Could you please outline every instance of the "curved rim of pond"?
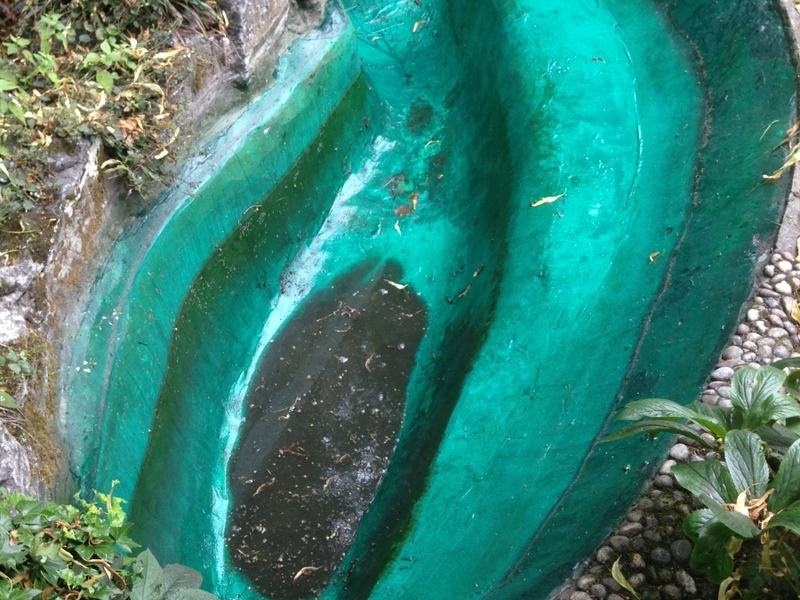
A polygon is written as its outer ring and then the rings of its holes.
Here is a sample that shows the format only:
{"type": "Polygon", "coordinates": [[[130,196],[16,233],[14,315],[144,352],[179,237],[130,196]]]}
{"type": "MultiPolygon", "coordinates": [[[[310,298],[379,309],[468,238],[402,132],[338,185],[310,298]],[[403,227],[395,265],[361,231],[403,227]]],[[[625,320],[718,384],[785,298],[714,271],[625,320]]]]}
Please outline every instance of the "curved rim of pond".
{"type": "Polygon", "coordinates": [[[71,467],[83,490],[104,489],[116,478],[120,495],[131,498],[136,535],[164,562],[178,561],[202,571],[208,589],[225,598],[543,598],[613,525],[663,452],[664,441],[631,440],[599,446],[619,406],[647,395],[693,401],[739,312],[761,243],[772,238],[787,195],[787,179],[764,185],[760,176],[781,166],[780,144],[795,110],[795,71],[778,4],[765,0],[744,0],[734,5],[693,0],[632,3],[616,0],[477,2],[466,0],[372,2],[353,0],[344,9],[330,2],[323,25],[295,43],[279,65],[275,84],[223,125],[181,175],[193,194],[174,188],[119,238],[99,275],[65,372],[66,431],[71,467]]]}

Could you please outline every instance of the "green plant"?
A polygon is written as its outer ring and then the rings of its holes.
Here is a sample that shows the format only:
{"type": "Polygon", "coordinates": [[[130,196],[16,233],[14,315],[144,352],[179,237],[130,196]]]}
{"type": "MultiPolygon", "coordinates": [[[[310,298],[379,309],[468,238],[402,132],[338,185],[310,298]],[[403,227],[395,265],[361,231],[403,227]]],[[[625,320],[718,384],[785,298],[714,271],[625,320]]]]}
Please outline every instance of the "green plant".
{"type": "Polygon", "coordinates": [[[35,500],[15,492],[1,491],[0,496],[0,600],[29,600],[35,598],[70,598],[138,600],[214,600],[214,596],[200,590],[201,577],[196,571],[180,565],[170,565],[162,569],[150,551],[144,551],[135,558],[128,556],[136,545],[129,537],[122,500],[110,494],[97,493],[94,503],[79,501],[79,507],[35,500]]]}
{"type": "Polygon", "coordinates": [[[604,440],[611,441],[639,434],[679,433],[723,453],[725,462],[706,460],[673,467],[672,472],[679,484],[693,494],[706,507],[692,513],[684,520],[683,530],[694,543],[691,565],[704,571],[711,581],[720,584],[720,598],[733,598],[737,593],[744,599],[767,598],[781,591],[800,598],[800,439],[800,406],[796,399],[780,391],[783,385],[790,394],[797,391],[797,375],[788,377],[779,367],[796,366],[797,362],[791,359],[758,370],[748,365],[738,370],[731,381],[731,407],[717,407],[696,403],[685,407],[669,400],[649,399],[629,403],[617,418],[621,420],[647,420],[630,424],[604,440]],[[698,429],[713,436],[713,442],[698,433],[698,429]],[[683,419],[690,421],[694,427],[681,423],[683,419]]]}

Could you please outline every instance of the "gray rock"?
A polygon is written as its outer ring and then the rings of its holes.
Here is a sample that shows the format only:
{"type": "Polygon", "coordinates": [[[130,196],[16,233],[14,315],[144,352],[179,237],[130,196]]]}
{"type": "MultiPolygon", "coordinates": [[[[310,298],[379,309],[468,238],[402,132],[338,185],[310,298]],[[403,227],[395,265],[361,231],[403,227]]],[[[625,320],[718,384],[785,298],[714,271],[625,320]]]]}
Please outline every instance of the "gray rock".
{"type": "Polygon", "coordinates": [[[773,356],[777,358],[787,358],[791,355],[789,349],[781,345],[777,345],[773,350],[773,356]]]}
{"type": "Polygon", "coordinates": [[[744,351],[753,351],[757,350],[757,345],[755,341],[753,341],[747,340],[742,343],[742,347],[744,351]]]}
{"type": "Polygon", "coordinates": [[[768,329],[764,321],[762,320],[757,320],[752,324],[754,329],[759,333],[763,335],[764,334],[768,331],[768,329]]]}
{"type": "Polygon", "coordinates": [[[658,521],[655,517],[651,517],[649,516],[647,517],[646,518],[646,526],[648,529],[652,529],[658,526],[658,521]]]}
{"type": "Polygon", "coordinates": [[[711,379],[719,381],[726,381],[731,379],[734,374],[733,368],[728,367],[723,367],[713,370],[710,376],[711,379]]]}
{"type": "Polygon", "coordinates": [[[764,267],[763,271],[764,273],[767,277],[771,277],[775,275],[776,270],[774,265],[769,264],[764,267]]]}
{"type": "Polygon", "coordinates": [[[646,547],[646,543],[642,535],[638,535],[631,540],[631,547],[638,552],[643,551],[646,547]]]}
{"type": "Polygon", "coordinates": [[[686,445],[681,443],[676,443],[669,451],[669,456],[675,460],[679,462],[684,462],[688,461],[689,457],[689,450],[686,445]]]}
{"type": "Polygon", "coordinates": [[[760,314],[758,310],[756,309],[750,309],[749,311],[748,309],[746,316],[748,321],[750,322],[754,322],[760,319],[760,314]]]}
{"type": "Polygon", "coordinates": [[[773,347],[775,346],[777,342],[773,339],[766,337],[760,339],[757,343],[758,346],[766,346],[773,347]]]}
{"type": "Polygon", "coordinates": [[[614,550],[620,553],[624,552],[628,547],[630,543],[629,539],[623,535],[616,535],[609,538],[609,542],[614,550]]]}
{"type": "Polygon", "coordinates": [[[672,488],[674,485],[673,479],[668,475],[659,475],[655,477],[654,482],[656,486],[664,488],[672,488]]]}
{"type": "Polygon", "coordinates": [[[688,562],[692,552],[692,544],[687,540],[681,539],[673,542],[670,546],[670,551],[675,561],[679,563],[684,563],[688,562]]]}
{"type": "MultiPolygon", "coordinates": [[[[761,335],[755,332],[751,332],[745,336],[745,341],[748,341],[755,342],[759,341],[762,337],[761,335]]],[[[743,343],[743,348],[744,346],[744,341],[743,343]]]]}
{"type": "Polygon", "coordinates": [[[673,575],[671,570],[667,568],[662,568],[658,570],[658,579],[660,583],[668,583],[673,581],[673,575]]]}
{"type": "Polygon", "coordinates": [[[756,361],[758,357],[757,356],[754,352],[746,352],[742,357],[743,362],[751,363],[756,361]]]}
{"type": "Polygon", "coordinates": [[[578,590],[585,591],[589,590],[590,587],[595,584],[595,579],[592,575],[587,575],[582,577],[577,581],[576,586],[578,590]]]}
{"type": "Polygon", "coordinates": [[[724,408],[732,408],[733,405],[729,399],[720,399],[717,405],[724,408]]]}
{"type": "Polygon", "coordinates": [[[630,558],[629,562],[629,566],[633,569],[637,570],[641,570],[645,568],[646,564],[643,558],[640,553],[634,553],[630,558]]]}
{"type": "Polygon", "coordinates": [[[712,434],[705,432],[704,432],[700,434],[701,439],[710,444],[712,444],[715,442],[715,438],[712,434]]]}
{"type": "Polygon", "coordinates": [[[787,276],[785,273],[780,273],[770,278],[770,283],[773,285],[782,282],[786,280],[787,276]]]}
{"type": "Polygon", "coordinates": [[[787,260],[782,260],[775,265],[778,270],[782,273],[789,273],[792,269],[792,263],[787,260]]]}
{"type": "Polygon", "coordinates": [[[629,584],[635,589],[640,589],[646,582],[646,576],[642,573],[633,573],[628,579],[629,584]]]}
{"type": "Polygon", "coordinates": [[[765,299],[774,298],[779,298],[780,294],[774,291],[765,285],[759,288],[757,293],[765,299]]]}
{"type": "Polygon", "coordinates": [[[674,460],[668,458],[662,465],[659,470],[659,473],[665,475],[670,475],[672,468],[678,463],[674,460]]]}
{"type": "Polygon", "coordinates": [[[756,353],[757,357],[761,359],[767,359],[772,357],[772,348],[768,345],[760,345],[756,353]]]}
{"type": "Polygon", "coordinates": [[[675,580],[678,585],[687,593],[692,595],[697,593],[697,589],[696,584],[694,580],[689,574],[682,570],[678,570],[675,574],[675,580]]]}
{"type": "Polygon", "coordinates": [[[731,387],[729,386],[724,386],[717,389],[717,394],[723,398],[728,398],[728,400],[731,396],[731,387]]]}
{"type": "Polygon", "coordinates": [[[750,332],[750,329],[746,324],[742,323],[737,328],[736,332],[741,336],[745,335],[750,332]]]}
{"type": "Polygon", "coordinates": [[[661,592],[662,598],[665,600],[682,600],[682,594],[679,588],[672,584],[667,584],[662,587],[661,592]]]}
{"type": "Polygon", "coordinates": [[[781,304],[786,315],[791,314],[793,306],[793,298],[789,297],[783,297],[781,300],[781,304]]]}
{"type": "Polygon", "coordinates": [[[643,534],[644,539],[652,543],[657,543],[661,542],[661,536],[653,530],[647,529],[643,534]]]}
{"type": "MultiPolygon", "coordinates": [[[[740,359],[743,353],[742,348],[735,346],[730,346],[724,350],[721,356],[724,360],[740,359]]],[[[748,331],[744,333],[748,333],[748,331]]]]}
{"type": "Polygon", "coordinates": [[[613,593],[609,595],[606,600],[625,600],[623,597],[613,593]]]}
{"type": "Polygon", "coordinates": [[[616,557],[616,554],[611,547],[607,546],[603,546],[598,550],[596,554],[596,558],[597,562],[604,564],[610,563],[614,561],[616,557]]]}
{"type": "Polygon", "coordinates": [[[618,533],[628,539],[640,534],[644,528],[642,524],[634,522],[635,523],[628,523],[622,526],[618,529],[618,533]]]}
{"type": "Polygon", "coordinates": [[[651,551],[650,555],[650,559],[656,564],[661,565],[666,565],[670,563],[672,559],[669,551],[661,547],[657,547],[651,551]]]}
{"type": "Polygon", "coordinates": [[[657,589],[652,589],[648,588],[643,590],[641,596],[642,600],[661,600],[661,595],[657,589]]]}
{"type": "Polygon", "coordinates": [[[35,309],[32,291],[32,284],[39,275],[43,266],[32,261],[20,261],[16,265],[0,267],[0,344],[5,345],[14,343],[26,335],[28,328],[28,319],[35,309]]]}
{"type": "Polygon", "coordinates": [[[589,592],[598,600],[606,600],[609,594],[608,590],[601,584],[595,584],[590,588],[589,592]]]}
{"type": "Polygon", "coordinates": [[[731,339],[731,344],[736,346],[740,346],[742,342],[742,338],[741,335],[734,335],[731,339]]]}
{"type": "Polygon", "coordinates": [[[783,320],[787,318],[787,314],[782,310],[778,308],[775,308],[770,310],[770,315],[773,316],[777,317],[783,320]]]}
{"type": "Polygon", "coordinates": [[[613,592],[622,592],[623,588],[611,577],[603,578],[602,583],[605,587],[613,592]]]}
{"type": "Polygon", "coordinates": [[[645,511],[650,510],[653,508],[654,504],[651,499],[646,498],[642,498],[637,504],[638,508],[645,511]]]}
{"type": "Polygon", "coordinates": [[[780,305],[780,297],[776,298],[766,298],[765,301],[765,305],[771,309],[778,308],[780,305]]]}
{"type": "MultiPolygon", "coordinates": [[[[771,324],[777,327],[781,327],[783,325],[783,321],[785,317],[782,317],[774,314],[770,314],[768,318],[771,324]]],[[[773,311],[778,309],[772,309],[773,311]]]]}
{"type": "Polygon", "coordinates": [[[28,457],[22,445],[9,433],[4,425],[0,421],[0,487],[21,492],[28,495],[35,495],[31,485],[31,475],[28,457]]]}
{"type": "Polygon", "coordinates": [[[626,517],[628,521],[637,523],[641,521],[642,519],[642,515],[640,512],[636,511],[632,511],[628,513],[626,517]]]}
{"type": "Polygon", "coordinates": [[[765,303],[764,298],[757,296],[755,296],[753,300],[753,302],[757,305],[764,305],[765,303]]]}
{"type": "Polygon", "coordinates": [[[787,330],[787,332],[791,335],[796,335],[798,331],[797,326],[789,320],[785,320],[783,324],[783,328],[787,330]]]}
{"type": "Polygon", "coordinates": [[[767,333],[771,337],[769,338],[778,339],[788,337],[788,332],[781,327],[774,327],[769,329],[767,333]]]}
{"type": "Polygon", "coordinates": [[[592,600],[591,596],[587,592],[581,591],[577,591],[572,593],[569,597],[570,600],[592,600]]]}

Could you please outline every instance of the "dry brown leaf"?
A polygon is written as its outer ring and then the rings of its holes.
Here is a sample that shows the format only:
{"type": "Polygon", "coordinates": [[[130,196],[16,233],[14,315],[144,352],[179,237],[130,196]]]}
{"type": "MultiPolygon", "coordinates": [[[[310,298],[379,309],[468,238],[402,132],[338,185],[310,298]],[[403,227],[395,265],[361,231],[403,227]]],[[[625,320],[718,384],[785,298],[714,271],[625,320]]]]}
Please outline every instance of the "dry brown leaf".
{"type": "Polygon", "coordinates": [[[652,264],[659,255],[660,257],[660,253],[661,252],[657,251],[652,253],[649,255],[649,262],[652,264]]]}
{"type": "Polygon", "coordinates": [[[416,210],[420,195],[418,192],[415,192],[411,194],[410,193],[409,200],[411,203],[413,211],[414,210],[416,210]]]}
{"type": "Polygon", "coordinates": [[[564,193],[558,195],[545,197],[535,202],[531,203],[531,207],[537,207],[546,204],[554,202],[566,195],[566,189],[564,193]]]}

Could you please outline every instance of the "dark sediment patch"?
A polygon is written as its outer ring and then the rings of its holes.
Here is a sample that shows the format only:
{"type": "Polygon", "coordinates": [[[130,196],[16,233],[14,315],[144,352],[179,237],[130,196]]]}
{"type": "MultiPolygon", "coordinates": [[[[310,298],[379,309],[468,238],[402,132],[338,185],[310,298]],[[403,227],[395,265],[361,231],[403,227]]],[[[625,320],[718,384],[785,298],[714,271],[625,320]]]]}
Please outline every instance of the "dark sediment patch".
{"type": "Polygon", "coordinates": [[[407,384],[426,322],[424,303],[407,287],[401,290],[387,281],[402,281],[401,267],[391,262],[379,269],[366,265],[338,279],[329,289],[317,295],[289,322],[267,350],[247,401],[247,417],[230,469],[234,506],[227,543],[233,560],[263,595],[288,600],[316,595],[326,586],[351,544],[360,521],[371,502],[394,449],[403,417],[407,384]]]}

